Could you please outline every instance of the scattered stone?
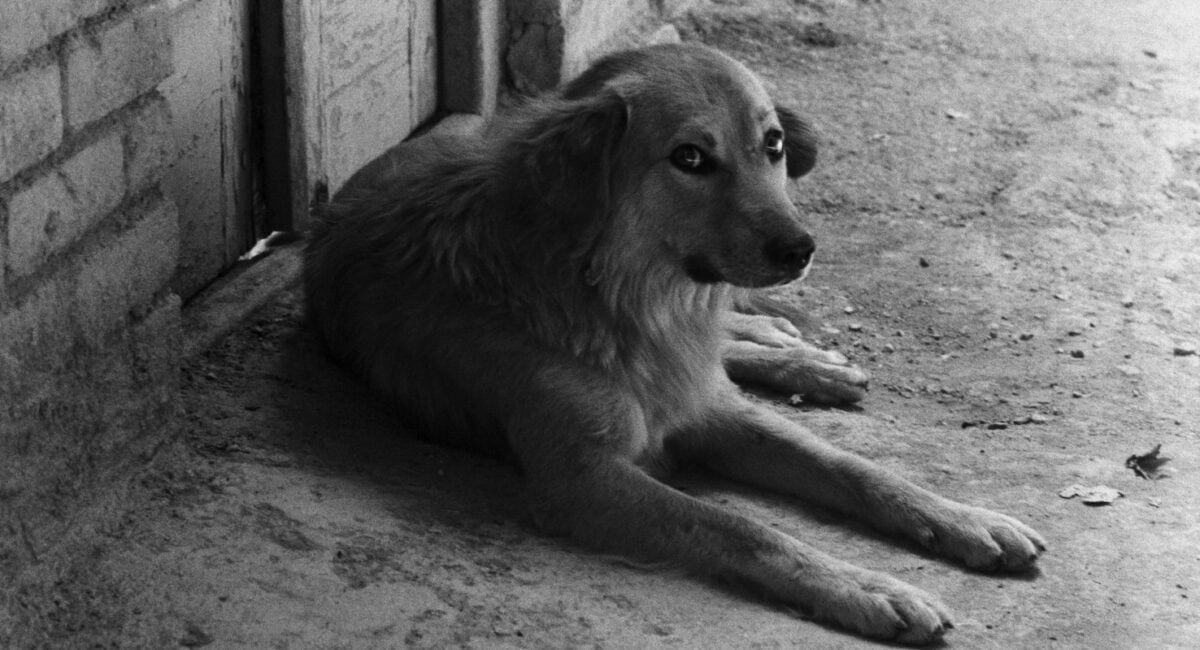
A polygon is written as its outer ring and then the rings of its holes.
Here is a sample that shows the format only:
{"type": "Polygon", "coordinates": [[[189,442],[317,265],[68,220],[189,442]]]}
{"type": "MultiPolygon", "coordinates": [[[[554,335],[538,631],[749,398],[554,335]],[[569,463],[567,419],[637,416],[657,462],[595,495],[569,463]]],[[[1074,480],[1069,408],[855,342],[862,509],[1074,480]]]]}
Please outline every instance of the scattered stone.
{"type": "Polygon", "coordinates": [[[1017,337],[1021,341],[1028,341],[1034,338],[1034,333],[1022,333],[1017,337]]]}
{"type": "Polygon", "coordinates": [[[863,325],[860,323],[852,323],[847,326],[847,330],[854,332],[861,332],[863,329],[863,325]]]}
{"type": "Polygon", "coordinates": [[[184,634],[179,640],[180,645],[190,648],[206,646],[213,642],[213,638],[198,626],[194,624],[190,623],[186,625],[184,634]]]}
{"type": "Polygon", "coordinates": [[[924,257],[919,257],[918,263],[921,268],[927,268],[931,265],[930,264],[924,257]]]}
{"type": "Polygon", "coordinates": [[[681,35],[675,25],[668,23],[654,32],[649,39],[650,44],[677,43],[681,42],[681,35]]]}
{"type": "Polygon", "coordinates": [[[1071,393],[1071,397],[1076,399],[1084,397],[1084,393],[1080,391],[1074,391],[1071,393]]]}
{"type": "Polygon", "coordinates": [[[804,403],[803,396],[799,394],[792,394],[788,399],[788,404],[792,406],[799,406],[804,403]]]}
{"type": "Polygon", "coordinates": [[[1142,53],[1149,58],[1157,58],[1157,52],[1153,50],[1145,49],[1142,53]]]}
{"type": "Polygon", "coordinates": [[[840,333],[840,330],[831,326],[826,325],[826,326],[821,327],[821,332],[828,335],[836,335],[840,333]]]}
{"type": "Polygon", "coordinates": [[[1080,359],[1085,358],[1085,351],[1076,349],[1070,351],[1070,357],[1080,359]]]}
{"type": "Polygon", "coordinates": [[[523,636],[522,632],[519,626],[512,622],[503,620],[493,623],[492,628],[493,633],[499,636],[523,636]]]}
{"type": "Polygon", "coordinates": [[[895,347],[890,343],[884,345],[882,349],[884,353],[895,353],[895,347]]]}
{"type": "Polygon", "coordinates": [[[968,119],[969,115],[964,112],[952,109],[950,109],[945,111],[945,116],[949,119],[953,120],[957,120],[968,119]]]}
{"type": "Polygon", "coordinates": [[[832,30],[822,22],[818,22],[804,26],[801,40],[805,43],[817,47],[823,47],[830,48],[838,46],[842,41],[842,36],[832,30]]]}
{"type": "Polygon", "coordinates": [[[1046,424],[1049,420],[1048,416],[1038,413],[1035,413],[1018,417],[1010,421],[1011,424],[1017,426],[1032,424],[1046,424]]]}
{"type": "Polygon", "coordinates": [[[1117,366],[1117,370],[1126,376],[1133,377],[1142,375],[1140,368],[1130,365],[1125,364],[1117,366]]]}
{"type": "Polygon", "coordinates": [[[1078,484],[1072,484],[1058,493],[1061,498],[1068,499],[1079,497],[1082,503],[1095,506],[1110,505],[1117,499],[1125,495],[1117,489],[1102,485],[1090,487],[1085,487],[1078,484]]]}
{"type": "Polygon", "coordinates": [[[854,314],[857,310],[855,307],[851,306],[846,306],[843,310],[845,314],[849,315],[850,314],[854,314]]]}
{"type": "Polygon", "coordinates": [[[1193,343],[1185,343],[1174,346],[1173,353],[1176,356],[1194,356],[1198,354],[1197,346],[1193,343]]]}

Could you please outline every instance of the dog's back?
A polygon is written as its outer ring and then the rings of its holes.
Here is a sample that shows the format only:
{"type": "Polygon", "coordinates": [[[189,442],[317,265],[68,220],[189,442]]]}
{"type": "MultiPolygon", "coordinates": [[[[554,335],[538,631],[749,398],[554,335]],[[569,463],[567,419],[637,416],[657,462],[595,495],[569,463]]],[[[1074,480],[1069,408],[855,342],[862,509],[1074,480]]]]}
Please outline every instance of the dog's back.
{"type": "MultiPolygon", "coordinates": [[[[671,211],[646,209],[639,204],[672,198],[649,195],[636,176],[651,162],[644,153],[622,159],[617,146],[628,118],[628,107],[605,84],[622,75],[651,87],[641,77],[662,67],[662,54],[649,57],[620,55],[565,93],[529,102],[479,137],[426,136],[397,146],[356,173],[317,217],[305,263],[310,311],[330,350],[439,440],[493,450],[506,408],[488,409],[486,400],[471,398],[468,378],[488,370],[470,359],[450,368],[457,342],[485,337],[496,345],[526,344],[541,352],[576,359],[643,397],[650,420],[662,423],[696,414],[698,397],[724,376],[719,360],[716,314],[729,304],[729,285],[695,282],[664,262],[647,232],[678,228],[678,237],[704,231],[671,222],[671,211]]],[[[707,50],[683,48],[698,71],[718,55],[707,50]]]]}

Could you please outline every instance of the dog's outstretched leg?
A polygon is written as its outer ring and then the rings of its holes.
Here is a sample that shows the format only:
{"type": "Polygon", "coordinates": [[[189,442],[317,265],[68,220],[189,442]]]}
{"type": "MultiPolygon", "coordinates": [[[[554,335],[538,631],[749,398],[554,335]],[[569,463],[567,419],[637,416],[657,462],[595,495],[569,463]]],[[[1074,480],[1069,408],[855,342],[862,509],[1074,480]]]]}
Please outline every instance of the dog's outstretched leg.
{"type": "Polygon", "coordinates": [[[526,475],[535,520],[546,530],[567,535],[596,549],[638,558],[678,563],[688,569],[749,585],[817,620],[828,622],[870,637],[922,645],[937,640],[951,627],[949,611],[936,597],[882,573],[865,570],[836,559],[774,529],[679,492],[654,479],[629,456],[648,435],[640,408],[632,401],[567,376],[538,388],[538,397],[521,403],[536,408],[522,411],[509,423],[511,440],[526,475]]]}
{"type": "Polygon", "coordinates": [[[789,419],[730,395],[725,404],[716,407],[705,430],[675,440],[680,452],[722,474],[741,481],[804,498],[854,516],[886,532],[905,535],[933,551],[979,570],[1025,571],[1032,569],[1046,544],[1038,533],[1013,517],[952,501],[915,485],[861,457],[836,449],[789,419]]]}
{"type": "Polygon", "coordinates": [[[952,626],[949,610],[934,596],[882,573],[865,570],[836,559],[767,526],[703,502],[661,484],[630,463],[604,459],[569,475],[557,472],[554,481],[541,480],[529,483],[543,520],[550,517],[549,525],[592,547],[631,556],[677,562],[692,570],[749,585],[817,620],[832,623],[870,637],[924,645],[939,638],[952,626]]]}
{"type": "Polygon", "coordinates": [[[866,394],[869,379],[867,374],[839,353],[819,349],[803,340],[799,331],[787,318],[730,311],[722,314],[722,324],[726,337],[722,344],[722,358],[726,372],[734,382],[760,385],[783,393],[800,394],[805,400],[825,404],[851,404],[860,401],[866,394]]]}

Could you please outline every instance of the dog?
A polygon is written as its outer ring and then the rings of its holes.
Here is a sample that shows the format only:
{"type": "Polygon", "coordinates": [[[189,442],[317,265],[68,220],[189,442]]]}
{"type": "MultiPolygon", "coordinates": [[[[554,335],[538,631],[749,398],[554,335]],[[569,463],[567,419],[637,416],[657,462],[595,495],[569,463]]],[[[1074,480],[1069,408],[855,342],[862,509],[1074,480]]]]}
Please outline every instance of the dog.
{"type": "Polygon", "coordinates": [[[608,55],[555,94],[528,102],[479,137],[423,136],[394,147],[353,176],[315,220],[305,255],[305,286],[312,319],[330,351],[401,412],[407,424],[436,442],[513,457],[524,475],[531,514],[540,528],[631,559],[664,560],[754,588],[812,618],[868,636],[915,644],[932,643],[952,627],[950,612],[937,597],[898,580],[836,559],[770,527],[682,493],[660,481],[671,470],[685,464],[841,511],[979,570],[1025,571],[1033,568],[1046,545],[1038,533],[1012,517],[945,499],[853,454],[838,450],[793,421],[747,399],[730,379],[809,383],[828,400],[855,400],[866,378],[843,357],[808,346],[785,320],[733,311],[756,289],[797,280],[810,269],[816,245],[787,194],[788,181],[810,172],[817,158],[814,131],[797,113],[776,104],[750,70],[722,53],[697,44],[667,44],[608,55]]]}

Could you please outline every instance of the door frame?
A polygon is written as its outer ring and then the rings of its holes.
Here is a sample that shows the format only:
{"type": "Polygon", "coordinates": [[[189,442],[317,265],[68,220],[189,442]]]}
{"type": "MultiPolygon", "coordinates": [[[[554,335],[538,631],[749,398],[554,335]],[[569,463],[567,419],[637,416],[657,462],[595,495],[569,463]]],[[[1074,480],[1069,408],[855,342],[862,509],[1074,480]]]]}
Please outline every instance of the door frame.
{"type": "MultiPolygon", "coordinates": [[[[311,77],[320,64],[318,47],[310,37],[321,18],[317,0],[259,0],[256,5],[261,72],[262,132],[258,194],[266,210],[265,231],[307,231],[311,209],[328,201],[331,190],[327,180],[317,174],[323,163],[321,114],[311,109],[322,90],[320,80],[311,77]]],[[[503,21],[502,0],[438,0],[435,26],[438,38],[437,67],[437,108],[430,122],[461,114],[486,119],[494,112],[501,75],[500,52],[503,21]]]]}

